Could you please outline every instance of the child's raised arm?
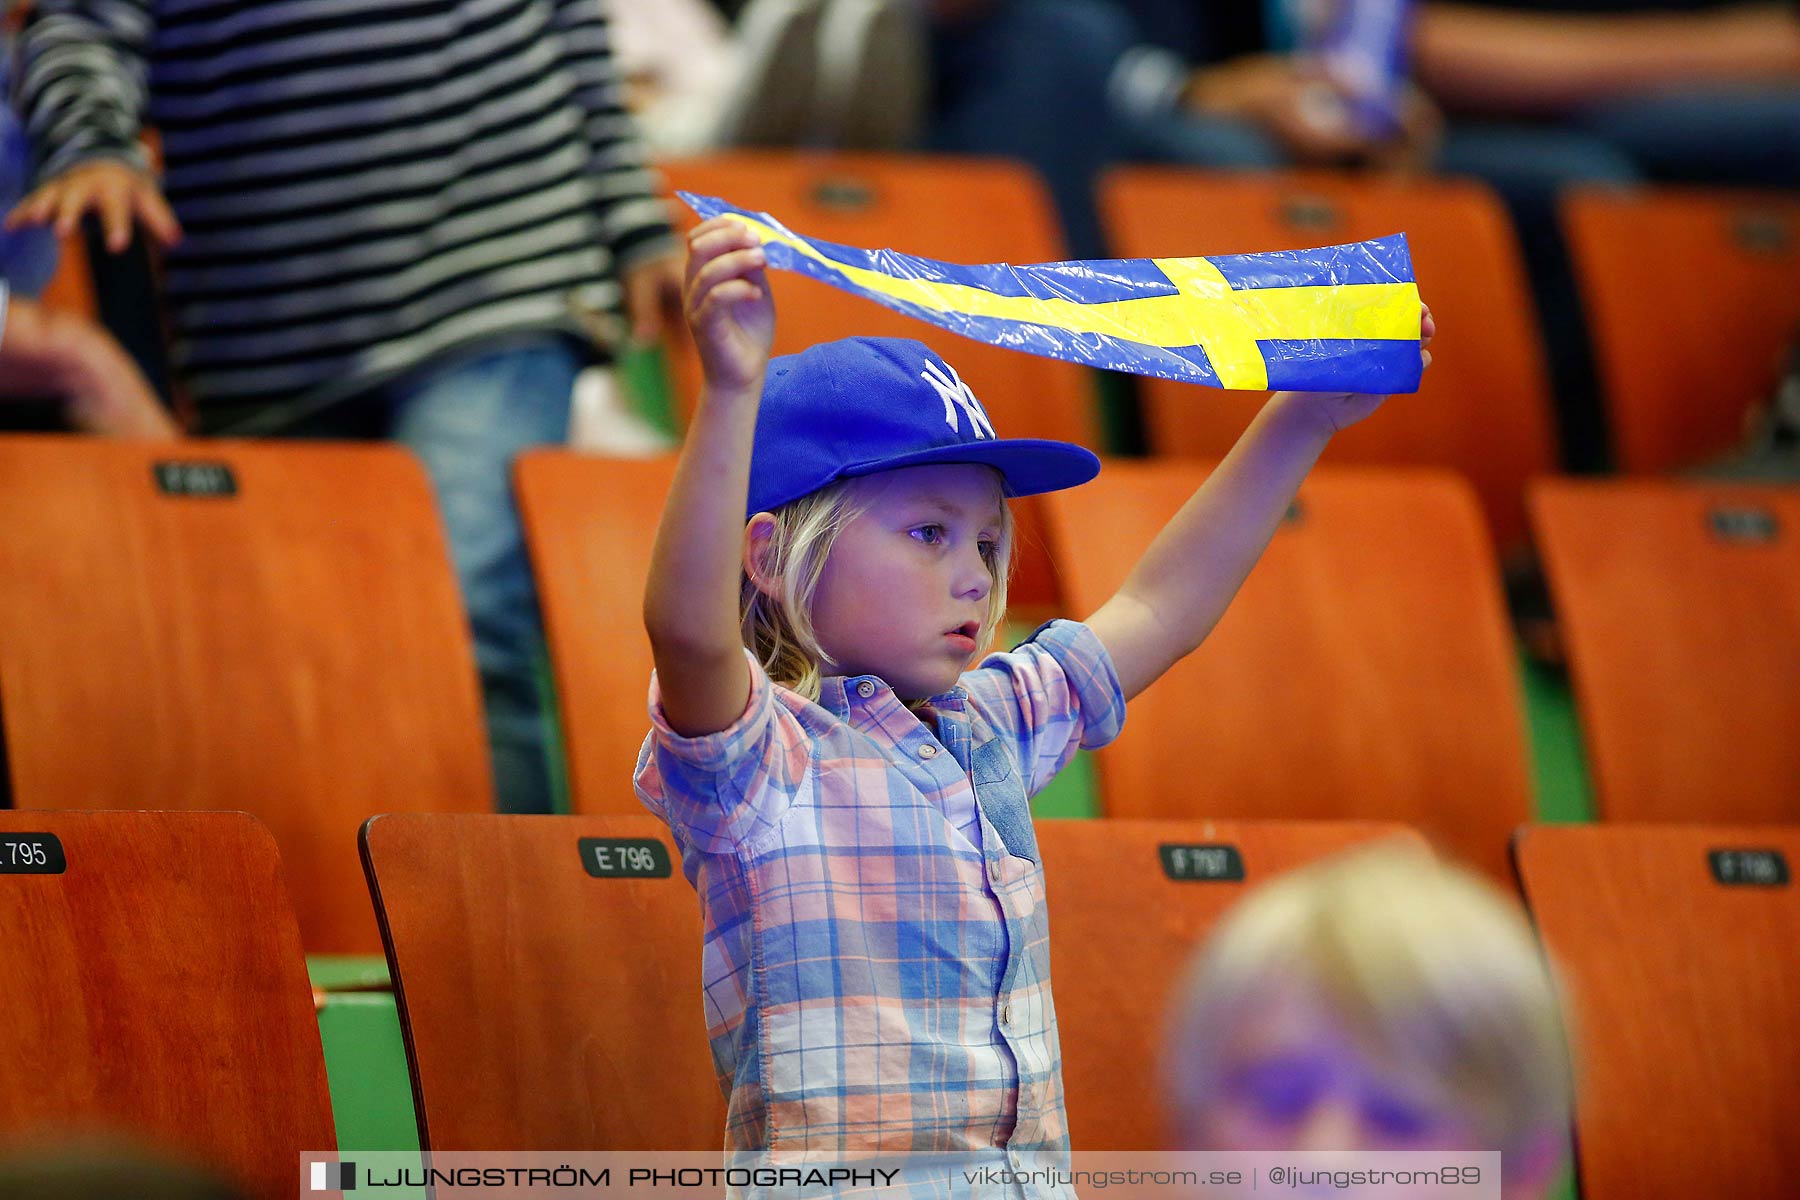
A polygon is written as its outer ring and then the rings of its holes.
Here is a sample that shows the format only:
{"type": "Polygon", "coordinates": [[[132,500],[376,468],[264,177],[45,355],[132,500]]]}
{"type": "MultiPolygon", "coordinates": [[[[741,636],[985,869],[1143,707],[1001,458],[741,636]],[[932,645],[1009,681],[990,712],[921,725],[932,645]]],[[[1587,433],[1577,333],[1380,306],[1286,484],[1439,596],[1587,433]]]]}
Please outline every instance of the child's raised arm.
{"type": "MultiPolygon", "coordinates": [[[[1333,434],[1371,414],[1385,397],[1354,394],[1284,393],[1274,394],[1224,460],[1157,536],[1118,591],[1086,621],[1111,654],[1126,698],[1136,695],[1204,640],[1223,614],[1272,537],[1305,476],[1333,434]]],[[[1422,344],[1435,335],[1435,325],[1427,308],[1421,318],[1422,344]]]]}
{"type": "Polygon", "coordinates": [[[773,336],[774,310],[764,271],[765,259],[755,234],[738,221],[718,217],[697,227],[689,236],[684,309],[703,364],[704,382],[657,532],[645,597],[644,618],[654,657],[665,718],[678,733],[693,737],[725,729],[741,714],[749,698],[750,677],[744,658],[738,610],[750,460],[758,405],[773,336]]]}

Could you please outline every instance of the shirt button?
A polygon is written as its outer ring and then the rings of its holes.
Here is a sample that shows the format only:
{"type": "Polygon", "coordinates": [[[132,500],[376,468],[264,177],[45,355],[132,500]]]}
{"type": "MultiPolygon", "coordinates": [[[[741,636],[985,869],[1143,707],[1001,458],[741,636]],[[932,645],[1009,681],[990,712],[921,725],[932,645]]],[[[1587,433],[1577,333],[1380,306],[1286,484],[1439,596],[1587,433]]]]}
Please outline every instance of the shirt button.
{"type": "Polygon", "coordinates": [[[874,695],[877,686],[870,680],[863,680],[857,686],[857,694],[863,698],[868,698],[874,695]]]}
{"type": "Polygon", "coordinates": [[[1010,1026],[1011,1020],[1010,1002],[1002,1005],[1000,1013],[1000,1024],[1004,1027],[1010,1026]]]}
{"type": "Polygon", "coordinates": [[[989,863],[988,873],[991,883],[998,886],[1001,882],[1002,874],[1000,863],[996,860],[989,863]]]}
{"type": "Polygon", "coordinates": [[[927,759],[934,758],[938,752],[938,746],[931,744],[927,744],[921,747],[920,752],[921,757],[927,759]]]}

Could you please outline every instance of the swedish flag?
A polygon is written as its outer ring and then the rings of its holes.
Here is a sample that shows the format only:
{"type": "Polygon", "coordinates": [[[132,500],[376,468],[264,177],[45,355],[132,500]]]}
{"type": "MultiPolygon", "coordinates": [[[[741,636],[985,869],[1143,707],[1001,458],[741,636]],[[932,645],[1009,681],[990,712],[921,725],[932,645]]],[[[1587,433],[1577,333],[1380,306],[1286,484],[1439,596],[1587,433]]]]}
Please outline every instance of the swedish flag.
{"type": "Polygon", "coordinates": [[[806,275],[979,341],[1088,365],[1224,388],[1389,393],[1417,391],[1420,378],[1420,302],[1405,235],[1312,250],[1210,257],[1097,260],[1026,265],[957,265],[886,250],[867,250],[803,237],[766,213],[753,213],[715,198],[683,192],[678,195],[704,219],[729,214],[760,234],[771,266],[806,275]]]}

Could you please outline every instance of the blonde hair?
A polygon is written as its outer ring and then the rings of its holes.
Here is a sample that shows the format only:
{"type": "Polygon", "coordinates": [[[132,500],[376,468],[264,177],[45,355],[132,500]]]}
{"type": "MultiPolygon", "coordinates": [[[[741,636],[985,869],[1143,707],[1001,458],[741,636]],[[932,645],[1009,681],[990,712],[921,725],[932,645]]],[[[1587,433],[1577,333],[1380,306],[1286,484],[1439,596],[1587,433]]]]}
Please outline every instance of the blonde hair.
{"type": "Polygon", "coordinates": [[[1165,1091],[1180,1127],[1191,1130],[1220,1090],[1219,1072],[1235,1033],[1282,989],[1297,988],[1320,1002],[1368,1051],[1438,1082],[1459,1116],[1507,1152],[1568,1121],[1571,1079],[1559,994],[1549,965],[1520,907],[1483,879],[1412,844],[1395,842],[1352,850],[1283,876],[1254,890],[1224,917],[1188,971],[1173,1022],[1173,1048],[1165,1091]]]}
{"type": "MultiPolygon", "coordinates": [[[[818,698],[827,656],[819,644],[812,620],[813,601],[833,547],[845,528],[868,509],[864,485],[870,476],[840,480],[776,509],[764,569],[770,585],[767,592],[745,573],[740,583],[740,616],[744,643],[762,664],[772,680],[814,701],[818,698]]],[[[1014,527],[1011,510],[1000,498],[1001,526],[991,566],[993,582],[976,644],[984,648],[1000,626],[1005,613],[1014,527]]],[[[995,472],[996,489],[1001,479],[995,472]]]]}

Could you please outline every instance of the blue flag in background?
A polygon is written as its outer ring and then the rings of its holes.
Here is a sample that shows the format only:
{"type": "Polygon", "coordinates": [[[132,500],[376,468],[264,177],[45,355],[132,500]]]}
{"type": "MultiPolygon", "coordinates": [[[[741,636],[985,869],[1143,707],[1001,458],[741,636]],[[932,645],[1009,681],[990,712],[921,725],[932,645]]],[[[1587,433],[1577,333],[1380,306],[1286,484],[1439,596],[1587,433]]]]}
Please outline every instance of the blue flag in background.
{"type": "Polygon", "coordinates": [[[958,265],[885,250],[869,250],[806,238],[767,214],[740,209],[719,199],[682,192],[679,196],[704,219],[729,215],[758,232],[771,266],[808,276],[978,341],[1096,367],[1226,388],[1391,393],[1417,391],[1420,378],[1420,300],[1404,235],[1313,250],[1208,257],[1096,260],[1016,266],[1006,264],[958,265]]]}

